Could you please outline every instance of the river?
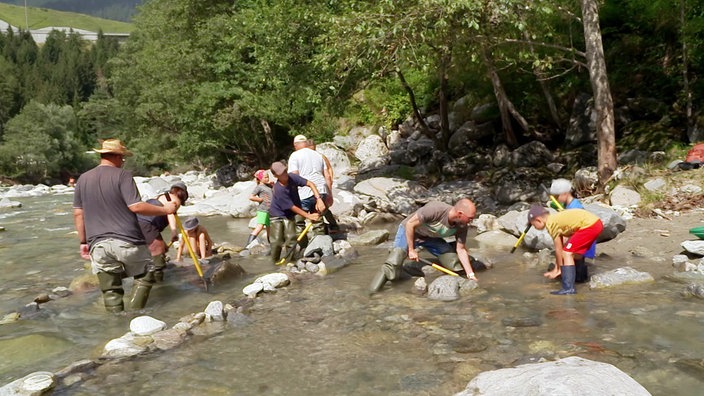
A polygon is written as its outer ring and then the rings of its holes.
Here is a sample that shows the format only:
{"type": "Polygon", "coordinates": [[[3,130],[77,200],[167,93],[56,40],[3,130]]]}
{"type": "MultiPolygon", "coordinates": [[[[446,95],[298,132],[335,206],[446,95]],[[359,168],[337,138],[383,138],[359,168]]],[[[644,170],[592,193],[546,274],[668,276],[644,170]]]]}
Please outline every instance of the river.
{"type": "MultiPolygon", "coordinates": [[[[411,293],[412,281],[401,282],[370,299],[366,294],[368,283],[384,257],[388,246],[359,249],[360,257],[354,264],[324,278],[313,277],[298,281],[275,294],[260,296],[249,314],[253,322],[245,327],[227,328],[208,336],[195,335],[179,348],[113,364],[102,365],[84,381],[55,394],[185,394],[292,395],[337,394],[439,395],[459,392],[478,372],[574,355],[613,364],[634,378],[655,395],[699,395],[704,386],[701,370],[682,371],[674,362],[680,359],[702,359],[704,348],[704,307],[701,300],[682,300],[682,285],[665,281],[604,291],[590,291],[583,285],[575,297],[558,297],[547,294],[558,286],[542,279],[542,269],[528,265],[520,254],[512,255],[505,251],[480,251],[495,260],[495,269],[479,274],[481,290],[462,300],[448,303],[435,302],[411,293]]],[[[0,210],[0,225],[7,229],[0,233],[0,311],[2,315],[19,309],[38,295],[58,286],[68,286],[73,278],[85,272],[73,228],[70,195],[18,199],[24,207],[0,210]]],[[[77,360],[98,357],[105,342],[126,333],[131,317],[105,314],[98,292],[87,292],[43,304],[39,315],[0,326],[0,385],[37,370],[56,371],[77,360]]],[[[172,325],[187,313],[201,311],[211,299],[229,302],[242,298],[241,289],[251,277],[204,292],[191,267],[168,271],[165,283],[154,288],[145,312],[172,325]]],[[[246,221],[222,217],[201,218],[216,242],[242,243],[246,238],[246,221]]],[[[265,257],[236,259],[252,276],[276,270],[265,257]]],[[[630,258],[639,270],[658,272],[667,264],[630,258]]],[[[622,267],[625,257],[611,256],[599,261],[606,268],[622,267]]]]}

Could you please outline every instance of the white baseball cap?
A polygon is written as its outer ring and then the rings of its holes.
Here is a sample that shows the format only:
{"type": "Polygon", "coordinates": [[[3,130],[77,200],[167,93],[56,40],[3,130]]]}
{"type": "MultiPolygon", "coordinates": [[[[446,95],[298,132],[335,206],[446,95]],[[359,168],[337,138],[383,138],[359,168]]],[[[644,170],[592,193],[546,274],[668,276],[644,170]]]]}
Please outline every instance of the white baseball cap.
{"type": "Polygon", "coordinates": [[[572,192],[572,185],[570,181],[563,178],[553,180],[550,189],[550,195],[558,195],[563,193],[572,192]]]}

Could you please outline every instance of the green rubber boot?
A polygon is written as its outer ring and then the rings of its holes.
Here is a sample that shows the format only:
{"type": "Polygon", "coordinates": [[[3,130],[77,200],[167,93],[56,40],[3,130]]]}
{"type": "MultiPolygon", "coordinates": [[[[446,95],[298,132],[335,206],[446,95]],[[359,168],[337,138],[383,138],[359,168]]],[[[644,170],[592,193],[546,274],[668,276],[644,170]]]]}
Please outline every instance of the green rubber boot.
{"type": "Polygon", "coordinates": [[[383,287],[387,280],[392,281],[398,279],[401,273],[403,263],[407,256],[407,252],[405,249],[397,248],[393,248],[379,271],[373,279],[369,289],[370,294],[378,292],[383,287]]]}
{"type": "Polygon", "coordinates": [[[284,229],[284,221],[279,219],[271,221],[270,228],[270,236],[271,255],[273,263],[276,264],[281,258],[281,253],[285,242],[284,229]]]}
{"type": "Polygon", "coordinates": [[[122,286],[122,273],[97,272],[97,276],[99,281],[99,285],[102,293],[105,309],[109,312],[120,312],[124,310],[123,295],[124,297],[124,290],[122,286]]]}
{"type": "Polygon", "coordinates": [[[459,274],[465,273],[464,267],[462,266],[457,254],[453,252],[447,252],[449,253],[444,253],[438,256],[438,259],[442,267],[449,269],[459,274]]]}
{"type": "Polygon", "coordinates": [[[164,270],[166,266],[165,257],[162,253],[162,255],[152,256],[152,266],[150,271],[153,272],[153,278],[155,282],[162,282],[164,277],[164,270]]]}
{"type": "Polygon", "coordinates": [[[135,310],[142,309],[146,306],[147,301],[152,287],[154,283],[154,273],[148,272],[140,277],[135,277],[134,283],[131,294],[129,298],[129,304],[130,308],[135,310]]]}
{"type": "MultiPolygon", "coordinates": [[[[287,246],[293,246],[295,249],[295,242],[296,238],[300,235],[306,226],[306,222],[305,218],[299,215],[296,215],[293,221],[289,221],[285,223],[293,223],[292,225],[286,224],[285,231],[286,229],[287,242],[287,246]]],[[[298,243],[301,247],[301,249],[305,249],[308,245],[309,239],[309,235],[311,240],[314,233],[315,223],[302,239],[298,243]]]]}

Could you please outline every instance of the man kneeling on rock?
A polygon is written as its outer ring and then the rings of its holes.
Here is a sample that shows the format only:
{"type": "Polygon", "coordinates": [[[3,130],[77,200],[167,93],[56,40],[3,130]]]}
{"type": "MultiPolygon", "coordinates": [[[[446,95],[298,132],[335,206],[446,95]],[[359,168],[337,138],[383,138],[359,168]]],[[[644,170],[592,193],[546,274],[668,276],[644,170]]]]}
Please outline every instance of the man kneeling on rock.
{"type": "Polygon", "coordinates": [[[476,213],[475,205],[467,198],[460,200],[453,206],[440,202],[430,202],[406,218],[399,226],[390,254],[370,285],[370,293],[376,293],[383,287],[387,280],[395,280],[399,278],[406,257],[416,262],[420,259],[415,249],[417,245],[423,247],[439,259],[441,266],[459,272],[464,270],[468,279],[476,280],[470,261],[470,257],[466,247],[466,239],[468,223],[473,219],[476,213]],[[456,240],[456,250],[452,252],[452,246],[443,238],[454,236],[456,240]]]}

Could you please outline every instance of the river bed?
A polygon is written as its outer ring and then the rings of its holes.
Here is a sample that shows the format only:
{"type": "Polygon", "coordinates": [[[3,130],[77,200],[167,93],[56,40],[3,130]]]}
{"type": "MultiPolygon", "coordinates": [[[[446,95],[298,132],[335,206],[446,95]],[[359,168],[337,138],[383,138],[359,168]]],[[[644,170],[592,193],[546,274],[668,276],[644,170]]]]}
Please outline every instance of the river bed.
{"type": "MultiPolygon", "coordinates": [[[[260,296],[249,314],[254,323],[239,328],[224,327],[216,336],[194,336],[179,348],[101,367],[87,380],[57,393],[118,395],[131,394],[260,394],[283,395],[346,394],[432,395],[457,393],[480,371],[575,355],[612,364],[635,378],[654,395],[698,395],[704,387],[702,371],[683,371],[674,363],[678,360],[704,358],[704,301],[680,297],[683,286],[661,278],[672,270],[671,265],[612,248],[598,261],[601,270],[629,265],[654,275],[656,283],[595,291],[582,284],[574,297],[552,296],[547,292],[559,286],[542,278],[543,269],[531,265],[520,253],[477,249],[470,241],[470,247],[495,261],[495,269],[479,274],[481,290],[461,300],[449,303],[435,302],[411,293],[413,281],[400,282],[371,298],[366,295],[368,283],[386,254],[388,245],[359,249],[360,258],[350,266],[323,279],[316,276],[299,280],[276,294],[260,296]]],[[[0,259],[0,315],[16,310],[57,286],[68,286],[73,278],[85,272],[85,262],[79,258],[69,195],[22,199],[23,208],[0,211],[0,259]]],[[[132,315],[120,316],[105,314],[98,291],[72,295],[43,305],[39,315],[0,327],[0,385],[37,370],[56,371],[77,360],[98,357],[104,343],[127,332],[132,315]]],[[[167,272],[165,283],[154,288],[145,312],[172,325],[183,315],[203,310],[210,300],[229,302],[242,298],[241,289],[254,275],[277,270],[266,258],[235,258],[252,276],[204,292],[192,268],[178,268],[167,272]]],[[[216,242],[244,243],[247,221],[220,217],[201,218],[216,242]]]]}

